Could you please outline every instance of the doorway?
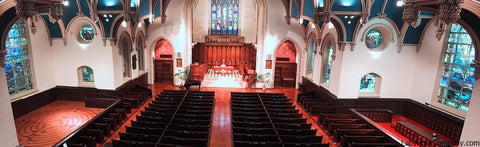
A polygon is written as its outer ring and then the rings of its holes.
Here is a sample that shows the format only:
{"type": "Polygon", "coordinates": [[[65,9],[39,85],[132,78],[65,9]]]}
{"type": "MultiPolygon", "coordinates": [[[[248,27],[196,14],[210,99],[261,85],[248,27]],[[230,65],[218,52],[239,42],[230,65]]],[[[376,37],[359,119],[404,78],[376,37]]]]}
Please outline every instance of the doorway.
{"type": "Polygon", "coordinates": [[[276,52],[275,66],[275,70],[274,85],[276,86],[295,87],[297,70],[296,55],[296,48],[294,44],[290,41],[289,40],[282,42],[279,46],[276,52]]]}
{"type": "Polygon", "coordinates": [[[170,44],[167,40],[161,39],[155,44],[155,48],[154,69],[154,82],[168,82],[173,83],[173,49],[170,44]]]}

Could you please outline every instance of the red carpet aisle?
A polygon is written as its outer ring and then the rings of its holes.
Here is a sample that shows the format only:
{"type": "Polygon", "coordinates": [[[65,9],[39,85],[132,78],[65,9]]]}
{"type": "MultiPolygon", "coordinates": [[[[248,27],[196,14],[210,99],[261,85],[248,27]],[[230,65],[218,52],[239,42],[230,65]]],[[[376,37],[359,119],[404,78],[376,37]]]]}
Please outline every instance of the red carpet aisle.
{"type": "Polygon", "coordinates": [[[66,101],[56,101],[47,105],[25,115],[15,120],[16,127],[18,140],[20,145],[27,147],[45,147],[53,145],[59,141],[89,120],[94,117],[104,109],[98,108],[88,108],[84,106],[84,102],[66,101]]]}

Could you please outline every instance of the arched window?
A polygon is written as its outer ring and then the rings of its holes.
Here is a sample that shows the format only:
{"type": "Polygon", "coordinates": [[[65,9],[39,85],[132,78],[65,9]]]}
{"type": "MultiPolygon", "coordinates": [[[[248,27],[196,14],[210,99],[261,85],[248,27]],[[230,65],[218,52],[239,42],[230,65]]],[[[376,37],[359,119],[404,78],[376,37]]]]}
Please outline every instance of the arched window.
{"type": "Polygon", "coordinates": [[[441,75],[439,88],[438,95],[438,102],[443,104],[457,109],[466,112],[468,111],[468,107],[472,93],[475,82],[475,78],[473,76],[475,69],[469,65],[472,64],[475,57],[475,48],[473,44],[470,36],[464,28],[461,25],[453,23],[451,26],[444,55],[442,75],[441,75]]]}
{"type": "Polygon", "coordinates": [[[316,49],[316,44],[314,40],[316,39],[311,39],[309,43],[308,51],[307,56],[307,64],[306,75],[310,75],[313,74],[314,64],[316,49]]]}
{"type": "Polygon", "coordinates": [[[78,68],[77,74],[78,73],[79,86],[95,87],[94,86],[94,74],[93,69],[87,66],[83,66],[83,67],[78,68]]]}
{"type": "Polygon", "coordinates": [[[324,45],[323,57],[322,66],[323,64],[322,70],[322,74],[321,83],[324,83],[329,84],[330,78],[331,69],[333,56],[333,46],[331,42],[329,42],[325,47],[324,45]]]}
{"type": "Polygon", "coordinates": [[[379,96],[380,86],[381,81],[381,77],[378,75],[373,73],[370,73],[366,74],[361,77],[360,84],[359,97],[363,97],[368,96],[368,97],[375,96],[373,97],[379,96]]]}
{"type": "Polygon", "coordinates": [[[130,38],[127,33],[123,33],[120,38],[120,49],[123,60],[123,77],[131,77],[131,71],[130,66],[131,60],[130,62],[131,56],[131,52],[132,48],[130,38]]]}
{"type": "Polygon", "coordinates": [[[238,28],[239,6],[239,0],[212,0],[211,11],[211,34],[226,35],[237,35],[238,33],[238,28]]]}
{"type": "Polygon", "coordinates": [[[34,89],[34,84],[31,66],[31,62],[29,52],[26,26],[25,25],[24,19],[19,19],[10,28],[5,40],[5,44],[7,53],[5,56],[6,65],[4,66],[9,93],[11,95],[19,94],[29,90],[34,89]]]}
{"type": "Polygon", "coordinates": [[[143,71],[145,70],[144,65],[144,47],[145,49],[144,42],[144,38],[142,33],[141,35],[139,35],[137,42],[138,59],[139,61],[139,70],[143,71]]]}

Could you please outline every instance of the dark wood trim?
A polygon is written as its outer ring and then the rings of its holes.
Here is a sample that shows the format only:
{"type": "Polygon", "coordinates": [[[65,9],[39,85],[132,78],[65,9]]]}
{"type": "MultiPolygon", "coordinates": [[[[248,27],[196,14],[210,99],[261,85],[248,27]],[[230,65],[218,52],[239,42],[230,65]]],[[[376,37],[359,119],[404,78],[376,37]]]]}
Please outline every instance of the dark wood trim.
{"type": "Polygon", "coordinates": [[[57,100],[56,91],[56,87],[43,91],[35,94],[26,98],[17,100],[11,103],[14,119],[16,119],[43,106],[44,106],[56,100],[57,100]]]}
{"type": "Polygon", "coordinates": [[[144,85],[148,85],[148,73],[144,73],[137,78],[127,82],[115,90],[102,89],[82,87],[61,86],[57,86],[50,89],[46,90],[25,98],[24,99],[20,99],[11,103],[14,117],[16,119],[43,106],[44,106],[56,100],[82,101],[84,101],[89,98],[95,98],[102,97],[105,95],[115,95],[119,92],[121,92],[122,88],[128,88],[134,86],[135,84],[144,85]]]}

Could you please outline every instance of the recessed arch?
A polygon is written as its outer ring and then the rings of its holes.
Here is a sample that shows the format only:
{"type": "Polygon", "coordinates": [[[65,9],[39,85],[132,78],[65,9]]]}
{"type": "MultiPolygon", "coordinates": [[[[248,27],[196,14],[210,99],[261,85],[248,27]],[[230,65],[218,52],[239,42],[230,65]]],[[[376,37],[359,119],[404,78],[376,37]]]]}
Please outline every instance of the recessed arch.
{"type": "Polygon", "coordinates": [[[131,74],[132,69],[130,68],[131,62],[131,53],[133,49],[133,48],[130,35],[125,31],[123,31],[118,40],[118,48],[119,52],[122,57],[123,61],[123,76],[124,78],[128,78],[131,77],[132,73],[131,74]]]}
{"type": "Polygon", "coordinates": [[[173,59],[175,58],[174,49],[171,44],[168,40],[162,38],[162,39],[157,40],[153,46],[153,62],[154,68],[153,66],[154,74],[154,82],[173,82],[173,74],[174,68],[173,59]]]}
{"type": "Polygon", "coordinates": [[[336,54],[336,42],[335,38],[332,34],[328,33],[322,40],[322,44],[319,50],[320,50],[320,53],[318,54],[322,55],[322,68],[321,72],[320,83],[325,83],[327,86],[330,82],[331,68],[332,68],[333,60],[335,60],[336,54]]]}
{"type": "MultiPolygon", "coordinates": [[[[275,86],[279,86],[294,87],[296,84],[297,78],[296,80],[298,68],[297,67],[297,54],[298,50],[295,44],[291,41],[287,39],[287,40],[282,41],[277,47],[275,53],[274,59],[275,63],[274,84],[275,86]]],[[[267,56],[267,60],[273,60],[268,58],[267,56]]]]}

